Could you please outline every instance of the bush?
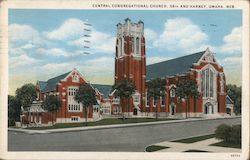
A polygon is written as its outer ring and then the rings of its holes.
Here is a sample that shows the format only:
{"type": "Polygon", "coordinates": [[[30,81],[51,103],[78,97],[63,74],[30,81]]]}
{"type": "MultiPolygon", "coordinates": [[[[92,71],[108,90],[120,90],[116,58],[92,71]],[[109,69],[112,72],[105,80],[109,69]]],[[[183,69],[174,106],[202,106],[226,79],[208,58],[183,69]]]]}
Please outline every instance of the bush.
{"type": "Polygon", "coordinates": [[[231,128],[230,126],[225,124],[222,124],[220,125],[216,128],[215,133],[216,135],[214,136],[218,139],[220,139],[224,141],[229,142],[230,138],[230,134],[231,128]]]}
{"type": "Polygon", "coordinates": [[[214,136],[218,139],[220,139],[224,141],[225,142],[237,144],[240,144],[241,142],[241,127],[240,125],[230,126],[225,124],[221,124],[223,125],[220,125],[216,128],[215,133],[216,135],[214,136]]]}
{"type": "Polygon", "coordinates": [[[232,143],[239,144],[241,143],[241,126],[239,125],[234,125],[236,126],[232,126],[230,134],[230,140],[232,143]]]}
{"type": "Polygon", "coordinates": [[[15,120],[11,118],[9,118],[8,121],[8,127],[13,126],[15,126],[15,120]]]}

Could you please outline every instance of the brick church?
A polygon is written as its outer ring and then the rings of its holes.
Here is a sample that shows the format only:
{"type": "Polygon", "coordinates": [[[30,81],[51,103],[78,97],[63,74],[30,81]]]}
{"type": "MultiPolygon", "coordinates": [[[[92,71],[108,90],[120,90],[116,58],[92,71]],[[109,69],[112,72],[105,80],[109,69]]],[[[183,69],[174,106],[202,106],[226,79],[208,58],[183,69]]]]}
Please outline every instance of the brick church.
{"type": "MultiPolygon", "coordinates": [[[[197,84],[199,93],[202,94],[194,101],[193,97],[189,99],[190,105],[188,112],[188,117],[213,117],[226,115],[228,110],[231,114],[233,110],[233,105],[227,105],[228,97],[226,91],[226,81],[223,69],[214,56],[213,52],[208,49],[200,52],[169,60],[149,65],[146,65],[146,55],[144,31],[144,22],[133,23],[128,17],[123,24],[117,23],[117,34],[115,60],[115,65],[114,84],[125,78],[136,85],[136,91],[129,101],[130,105],[130,110],[124,107],[124,111],[132,116],[147,116],[151,117],[157,114],[161,117],[185,117],[186,113],[186,102],[176,96],[176,86],[179,81],[185,79],[195,80],[197,84]],[[160,78],[166,80],[166,85],[165,96],[160,97],[159,99],[149,98],[147,94],[147,82],[155,78],[160,78]]],[[[75,122],[83,122],[82,106],[75,101],[73,97],[80,85],[87,82],[80,72],[75,69],[69,72],[45,81],[37,81],[37,102],[34,102],[30,111],[33,117],[29,117],[29,121],[35,121],[41,123],[48,123],[49,118],[44,118],[48,113],[42,109],[39,105],[47,95],[52,94],[59,96],[62,102],[62,106],[54,118],[56,123],[75,122]]],[[[91,84],[96,93],[97,100],[98,104],[92,107],[88,112],[88,117],[92,120],[97,120],[102,115],[110,115],[121,114],[122,110],[122,106],[126,106],[125,102],[114,96],[115,95],[111,85],[91,84]]]]}

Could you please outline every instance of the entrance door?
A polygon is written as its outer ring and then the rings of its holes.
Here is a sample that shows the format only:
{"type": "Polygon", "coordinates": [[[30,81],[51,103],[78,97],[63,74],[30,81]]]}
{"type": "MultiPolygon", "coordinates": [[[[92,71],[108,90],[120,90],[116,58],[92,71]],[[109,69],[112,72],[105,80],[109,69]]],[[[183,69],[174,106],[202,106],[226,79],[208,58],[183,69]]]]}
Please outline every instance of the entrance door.
{"type": "Polygon", "coordinates": [[[137,110],[138,109],[134,108],[133,115],[137,115],[137,110]]]}
{"type": "Polygon", "coordinates": [[[205,114],[208,114],[209,112],[209,106],[205,105],[205,114]]]}
{"type": "Polygon", "coordinates": [[[204,113],[207,114],[213,114],[214,112],[214,106],[209,102],[205,104],[204,109],[204,113]]]}
{"type": "Polygon", "coordinates": [[[175,115],[176,111],[176,108],[174,104],[171,104],[171,115],[175,115]]]}

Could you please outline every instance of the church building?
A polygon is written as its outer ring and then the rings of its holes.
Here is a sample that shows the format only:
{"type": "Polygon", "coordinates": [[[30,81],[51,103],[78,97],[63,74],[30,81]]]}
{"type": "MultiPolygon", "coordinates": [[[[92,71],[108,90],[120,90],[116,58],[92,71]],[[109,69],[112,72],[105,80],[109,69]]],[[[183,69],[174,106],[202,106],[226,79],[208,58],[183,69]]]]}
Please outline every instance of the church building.
{"type": "MultiPolygon", "coordinates": [[[[128,17],[123,24],[117,23],[117,34],[115,50],[115,63],[114,84],[125,79],[136,85],[136,91],[128,102],[123,99],[115,96],[115,90],[112,90],[112,85],[94,84],[89,83],[96,94],[97,104],[89,108],[88,115],[89,121],[94,121],[98,120],[105,115],[120,115],[124,112],[132,116],[151,117],[156,116],[165,117],[184,118],[185,116],[192,117],[215,117],[233,114],[233,103],[227,95],[226,90],[226,80],[223,68],[216,59],[213,52],[208,47],[206,50],[150,65],[146,65],[146,46],[144,32],[144,22],[133,23],[128,17]],[[196,82],[200,96],[196,98],[189,97],[187,102],[176,95],[177,84],[183,80],[193,80],[196,82]],[[165,95],[157,99],[150,97],[147,93],[147,83],[152,80],[160,78],[166,81],[165,90],[165,95]],[[128,111],[127,102],[131,106],[128,111]],[[188,101],[189,103],[188,108],[186,108],[188,101]]],[[[53,122],[59,123],[84,122],[83,105],[73,99],[80,85],[88,82],[78,70],[74,69],[64,74],[57,76],[46,81],[38,81],[36,85],[37,87],[37,101],[34,101],[29,111],[23,111],[23,115],[21,115],[22,121],[37,124],[47,124],[53,122]],[[43,110],[41,105],[46,96],[52,94],[58,96],[61,101],[61,107],[52,120],[47,111],[43,110]]]]}
{"type": "MultiPolygon", "coordinates": [[[[115,83],[123,79],[126,79],[135,84],[136,88],[136,92],[130,100],[130,106],[132,106],[129,111],[124,107],[124,112],[129,112],[133,115],[143,115],[141,116],[159,114],[159,116],[184,117],[186,113],[186,101],[179,99],[176,95],[176,86],[179,81],[186,79],[195,80],[197,84],[199,93],[202,95],[195,99],[189,97],[189,101],[188,116],[193,117],[221,116],[226,114],[226,81],[223,67],[219,64],[214,56],[214,53],[208,49],[200,52],[169,60],[149,65],[146,65],[146,57],[144,30],[144,23],[141,21],[134,23],[127,17],[124,24],[118,23],[117,26],[117,36],[115,62],[115,75],[114,79],[115,83]],[[166,79],[165,95],[155,100],[147,95],[147,82],[157,78],[166,79]]],[[[121,106],[125,105],[126,101],[121,101],[121,106]]]]}

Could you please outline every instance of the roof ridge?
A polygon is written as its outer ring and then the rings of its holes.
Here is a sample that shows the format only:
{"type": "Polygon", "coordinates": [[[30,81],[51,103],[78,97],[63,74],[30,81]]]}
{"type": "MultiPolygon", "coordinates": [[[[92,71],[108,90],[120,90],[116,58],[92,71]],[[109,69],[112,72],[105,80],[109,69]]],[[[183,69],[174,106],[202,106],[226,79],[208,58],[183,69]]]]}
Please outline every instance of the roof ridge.
{"type": "Polygon", "coordinates": [[[148,66],[154,65],[155,64],[164,63],[165,62],[174,60],[183,58],[191,56],[198,54],[200,54],[204,52],[205,54],[206,50],[205,50],[203,51],[202,51],[190,54],[179,57],[178,57],[171,59],[159,62],[147,65],[148,66]]]}
{"type": "Polygon", "coordinates": [[[68,71],[70,72],[67,72],[63,74],[56,76],[47,80],[47,82],[53,79],[55,79],[64,75],[66,76],[67,75],[73,71],[68,71]]]}

